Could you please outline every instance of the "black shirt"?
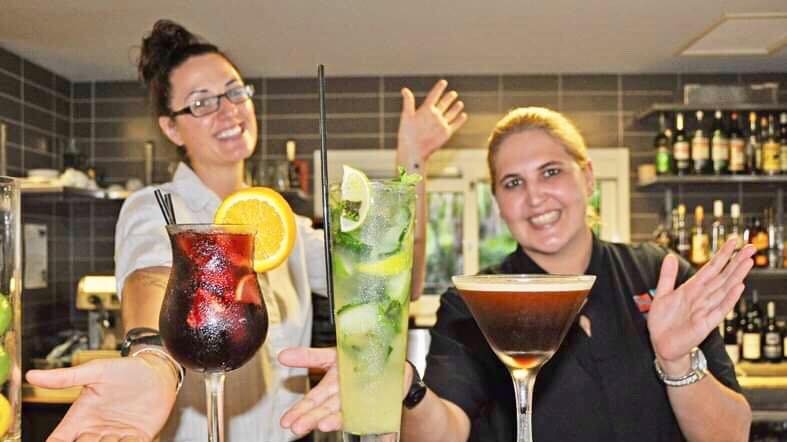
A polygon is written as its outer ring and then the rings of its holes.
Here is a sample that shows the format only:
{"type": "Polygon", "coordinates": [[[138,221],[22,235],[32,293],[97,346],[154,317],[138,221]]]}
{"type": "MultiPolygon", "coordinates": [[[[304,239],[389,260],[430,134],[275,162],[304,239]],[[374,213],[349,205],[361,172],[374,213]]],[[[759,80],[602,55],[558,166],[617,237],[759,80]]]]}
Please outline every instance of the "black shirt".
{"type": "MultiPolygon", "coordinates": [[[[533,436],[538,442],[605,441],[684,441],[668,400],[666,388],[657,377],[653,365],[654,355],[648,334],[645,315],[658,280],[661,262],[666,253],[663,249],[647,244],[633,246],[609,243],[594,238],[591,260],[586,273],[598,276],[581,312],[591,323],[592,337],[588,337],[576,322],[572,327],[559,350],[540,371],[535,384],[533,413],[533,436]]],[[[507,442],[516,440],[514,389],[509,373],[490,348],[460,296],[452,288],[442,296],[427,362],[425,382],[435,393],[461,407],[471,420],[470,441],[507,442]]],[[[720,334],[714,330],[700,346],[708,361],[709,370],[720,382],[736,391],[740,391],[734,372],[734,367],[725,351],[720,334]]],[[[519,248],[499,265],[483,273],[540,274],[546,273],[519,248]]],[[[678,286],[694,273],[689,264],[681,259],[678,286]]]]}

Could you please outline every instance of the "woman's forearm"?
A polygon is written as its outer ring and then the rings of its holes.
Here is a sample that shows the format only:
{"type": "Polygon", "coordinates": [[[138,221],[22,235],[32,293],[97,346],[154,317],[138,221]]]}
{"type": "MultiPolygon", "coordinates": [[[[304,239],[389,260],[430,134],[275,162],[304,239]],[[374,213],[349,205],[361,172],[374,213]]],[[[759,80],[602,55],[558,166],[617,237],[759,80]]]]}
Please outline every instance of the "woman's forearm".
{"type": "Polygon", "coordinates": [[[158,319],[170,271],[170,267],[150,267],[136,270],[129,275],[125,281],[122,292],[121,313],[124,331],[137,327],[148,327],[158,330],[158,319]]]}
{"type": "Polygon", "coordinates": [[[681,387],[666,387],[671,405],[680,427],[684,435],[688,441],[711,441],[715,442],[730,441],[748,441],[748,437],[752,418],[750,406],[743,396],[720,383],[711,373],[695,384],[681,387]]]}
{"type": "Polygon", "coordinates": [[[429,389],[423,400],[417,406],[410,410],[403,410],[402,429],[402,441],[407,442],[447,442],[466,441],[469,436],[470,425],[469,418],[457,405],[441,398],[429,389]]]}

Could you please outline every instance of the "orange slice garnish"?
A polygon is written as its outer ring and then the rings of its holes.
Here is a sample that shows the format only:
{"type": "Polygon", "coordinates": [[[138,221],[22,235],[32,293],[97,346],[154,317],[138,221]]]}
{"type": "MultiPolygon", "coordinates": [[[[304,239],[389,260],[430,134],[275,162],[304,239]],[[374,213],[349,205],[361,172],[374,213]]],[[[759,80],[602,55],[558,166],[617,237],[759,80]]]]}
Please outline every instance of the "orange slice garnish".
{"type": "Polygon", "coordinates": [[[264,272],[279,266],[289,255],[294,245],[296,233],[295,217],[287,201],[277,192],[272,189],[264,187],[250,187],[234,193],[226,197],[214,215],[214,223],[219,224],[240,224],[253,225],[258,229],[255,238],[255,244],[253,265],[255,272],[264,272]]]}

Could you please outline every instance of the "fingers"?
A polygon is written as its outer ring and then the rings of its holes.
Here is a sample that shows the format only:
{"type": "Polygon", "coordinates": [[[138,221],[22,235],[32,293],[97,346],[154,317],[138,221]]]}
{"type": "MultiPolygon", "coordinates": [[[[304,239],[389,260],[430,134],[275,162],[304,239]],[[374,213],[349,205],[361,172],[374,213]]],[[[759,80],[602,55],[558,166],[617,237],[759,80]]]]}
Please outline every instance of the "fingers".
{"type": "Polygon", "coordinates": [[[663,259],[656,291],[656,297],[667,294],[674,289],[678,271],[678,260],[675,255],[669,254],[663,259]]]}
{"type": "Polygon", "coordinates": [[[712,278],[721,273],[732,256],[735,250],[736,240],[732,239],[724,243],[721,249],[713,256],[711,260],[702,267],[695,275],[696,283],[702,286],[709,282],[712,278]]]}
{"type": "Polygon", "coordinates": [[[339,411],[339,391],[338,374],[336,370],[330,370],[324,377],[317,386],[308,392],[303,399],[299,401],[282,415],[280,422],[281,426],[285,428],[290,428],[314,410],[324,408],[324,414],[330,411],[339,411]],[[336,401],[335,407],[331,405],[336,401]]]}
{"type": "Polygon", "coordinates": [[[464,107],[464,103],[460,100],[455,102],[444,112],[444,116],[445,120],[449,122],[453,122],[457,118],[464,107]]]}
{"type": "Polygon", "coordinates": [[[439,100],[436,106],[438,110],[445,113],[451,106],[455,102],[458,97],[458,93],[454,89],[443,95],[439,100]]]}
{"type": "Polygon", "coordinates": [[[718,290],[725,285],[730,286],[742,282],[746,275],[753,265],[753,262],[751,258],[756,251],[753,246],[749,245],[740,250],[727,264],[721,274],[715,274],[714,277],[701,286],[706,294],[718,290]],[[745,266],[748,265],[745,271],[740,271],[741,266],[745,266]],[[727,283],[732,280],[732,284],[727,283]]]}
{"type": "Polygon", "coordinates": [[[468,114],[463,112],[460,115],[449,124],[450,129],[452,133],[457,131],[468,119],[468,114]]]}
{"type": "Polygon", "coordinates": [[[320,368],[326,370],[336,365],[336,352],[335,348],[319,348],[295,347],[286,349],[280,352],[278,356],[279,362],[286,366],[300,368],[320,368]]]}
{"type": "Polygon", "coordinates": [[[422,105],[429,106],[435,106],[445,90],[448,84],[446,80],[441,79],[434,85],[427,95],[422,105]]]}
{"type": "Polygon", "coordinates": [[[92,361],[89,363],[80,365],[75,367],[46,370],[31,370],[27,372],[26,377],[30,383],[41,387],[58,389],[76,386],[80,386],[99,382],[101,370],[99,369],[100,361],[92,361]]]}
{"type": "Polygon", "coordinates": [[[415,98],[413,92],[408,88],[402,88],[401,92],[403,100],[402,109],[402,113],[406,115],[410,115],[414,114],[416,109],[415,106],[415,98]]]}
{"type": "Polygon", "coordinates": [[[326,401],[321,404],[310,409],[299,417],[290,427],[293,432],[299,435],[306,434],[319,426],[322,420],[331,417],[335,420],[340,410],[340,400],[337,394],[331,397],[326,401]]]}
{"type": "Polygon", "coordinates": [[[706,324],[709,324],[708,330],[710,330],[721,322],[729,311],[732,310],[745,289],[745,285],[741,283],[738,283],[727,292],[726,296],[717,306],[708,312],[707,317],[706,324]]]}
{"type": "Polygon", "coordinates": [[[707,309],[713,309],[726,300],[731,292],[738,286],[741,285],[744,279],[754,264],[752,259],[744,259],[734,264],[732,262],[728,267],[733,269],[729,271],[725,268],[726,277],[717,278],[721,281],[720,287],[708,291],[710,294],[705,301],[707,309]]]}

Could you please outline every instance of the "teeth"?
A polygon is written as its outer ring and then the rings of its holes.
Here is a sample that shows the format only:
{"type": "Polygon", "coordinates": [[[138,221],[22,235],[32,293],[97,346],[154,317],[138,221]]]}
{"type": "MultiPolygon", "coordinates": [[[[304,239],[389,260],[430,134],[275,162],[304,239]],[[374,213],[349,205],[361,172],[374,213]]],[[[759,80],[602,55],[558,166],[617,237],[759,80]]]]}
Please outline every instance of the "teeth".
{"type": "Polygon", "coordinates": [[[237,136],[241,131],[241,127],[239,126],[235,126],[235,127],[228,129],[225,130],[221,132],[217,135],[217,138],[222,139],[229,138],[235,136],[237,136]]]}
{"type": "Polygon", "coordinates": [[[530,218],[530,222],[536,225],[544,225],[552,223],[558,220],[560,213],[558,210],[554,210],[535,217],[530,218]]]}

